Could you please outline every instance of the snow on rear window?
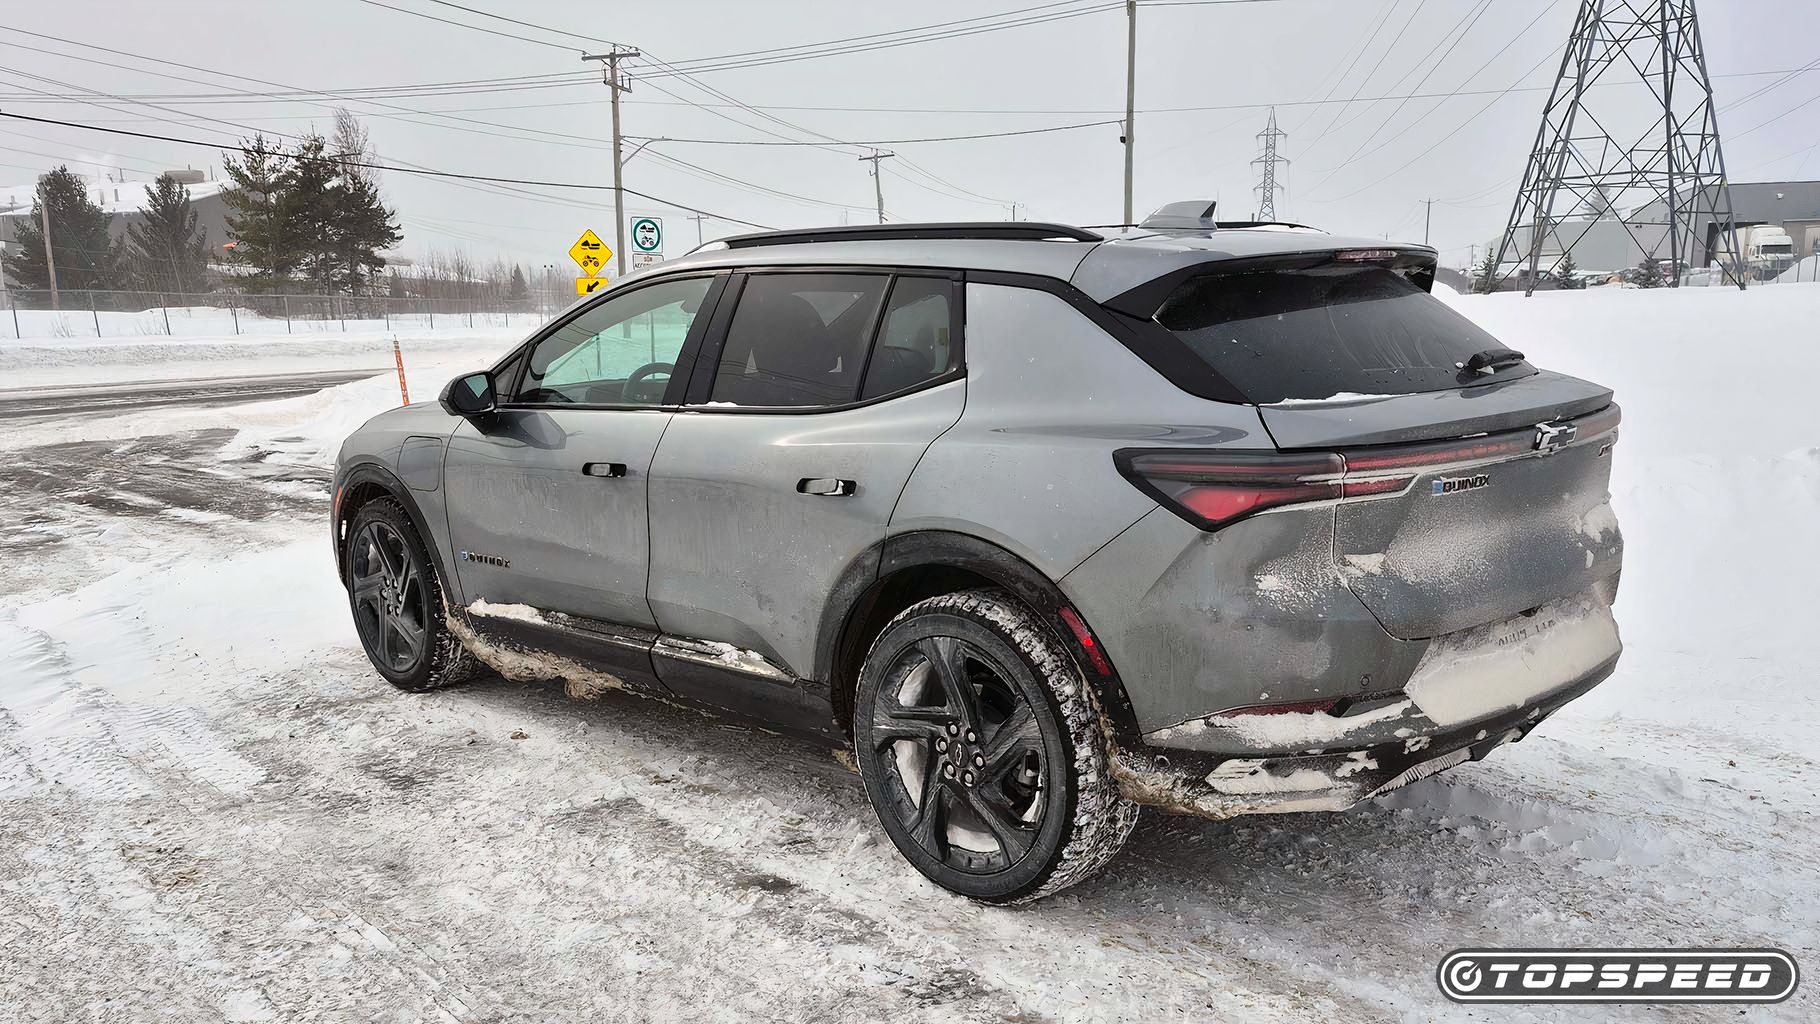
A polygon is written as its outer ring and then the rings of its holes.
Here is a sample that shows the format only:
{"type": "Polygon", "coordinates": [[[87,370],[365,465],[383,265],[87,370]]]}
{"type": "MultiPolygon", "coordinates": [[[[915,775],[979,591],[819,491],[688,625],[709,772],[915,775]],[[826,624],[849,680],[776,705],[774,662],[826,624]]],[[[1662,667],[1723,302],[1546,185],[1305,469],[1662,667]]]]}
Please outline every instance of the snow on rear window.
{"type": "MultiPolygon", "coordinates": [[[[1322,400],[1341,394],[1396,395],[1461,388],[1460,365],[1477,352],[1502,346],[1495,338],[1394,271],[1380,266],[1329,265],[1303,269],[1208,275],[1185,282],[1162,306],[1155,318],[1254,403],[1265,404],[1287,400],[1322,400]]],[[[1524,366],[1500,371],[1499,381],[1533,372],[1524,366]]]]}

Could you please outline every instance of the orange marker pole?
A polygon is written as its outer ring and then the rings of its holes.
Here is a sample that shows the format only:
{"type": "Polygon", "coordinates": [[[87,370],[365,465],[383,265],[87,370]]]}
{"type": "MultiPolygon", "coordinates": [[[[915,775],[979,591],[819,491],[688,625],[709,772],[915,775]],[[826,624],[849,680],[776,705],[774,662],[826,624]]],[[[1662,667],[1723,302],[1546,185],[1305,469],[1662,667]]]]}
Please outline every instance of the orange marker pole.
{"type": "Polygon", "coordinates": [[[396,334],[393,339],[394,354],[403,406],[407,406],[411,403],[409,398],[401,349],[396,334]]]}

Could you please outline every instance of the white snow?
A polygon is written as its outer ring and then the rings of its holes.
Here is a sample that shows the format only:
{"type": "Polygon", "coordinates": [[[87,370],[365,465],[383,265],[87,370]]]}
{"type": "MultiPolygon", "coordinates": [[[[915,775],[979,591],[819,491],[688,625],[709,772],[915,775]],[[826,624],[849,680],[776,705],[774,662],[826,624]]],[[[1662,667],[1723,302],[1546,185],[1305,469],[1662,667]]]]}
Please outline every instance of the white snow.
{"type": "MultiPolygon", "coordinates": [[[[0,344],[48,346],[60,342],[79,349],[99,343],[152,346],[237,337],[246,341],[327,341],[393,333],[419,335],[483,330],[525,333],[549,319],[532,313],[497,313],[407,312],[405,304],[398,304],[399,313],[359,318],[306,318],[306,313],[320,309],[321,299],[297,298],[289,318],[280,311],[270,317],[250,309],[209,306],[170,307],[156,306],[134,311],[98,310],[65,307],[59,310],[0,308],[0,344]]],[[[279,299],[248,297],[249,302],[278,304],[279,299]]]]}
{"type": "Polygon", "coordinates": [[[537,625],[548,625],[547,621],[538,610],[528,605],[507,603],[493,603],[480,598],[465,606],[470,615],[485,617],[504,618],[537,625]]]}
{"type": "MultiPolygon", "coordinates": [[[[64,419],[0,432],[0,472],[14,471],[47,444],[234,426],[235,440],[182,466],[226,501],[190,517],[139,477],[0,488],[0,788],[0,996],[36,1019],[591,1019],[633,1015],[656,1019],[1415,1021],[1466,1019],[1434,990],[1432,970],[1449,948],[1485,945],[1778,945],[1808,963],[1820,952],[1820,688],[1820,597],[1820,415],[1808,394],[1820,285],[1632,291],[1628,289],[1444,298],[1537,363],[1614,386],[1626,415],[1613,463],[1613,506],[1628,547],[1616,612],[1627,650],[1615,676],[1518,743],[1345,813],[1147,823],[1106,878],[1020,911],[981,908],[943,894],[906,868],[877,828],[856,777],[815,746],[609,692],[584,703],[540,683],[485,682],[425,696],[392,692],[360,654],[317,509],[293,511],[351,426],[399,400],[389,375],[265,405],[64,419]],[[250,495],[275,511],[248,519],[225,499],[250,495]],[[278,492],[256,474],[290,466],[300,473],[278,492]]],[[[413,397],[424,402],[451,373],[490,361],[452,334],[407,351],[413,397]]],[[[1806,985],[1788,1003],[1752,1009],[1750,1020],[1806,1021],[1820,1016],[1820,998],[1806,985]]],[[[56,371],[147,380],[152,362],[72,363],[56,371]]],[[[1589,1020],[1574,1007],[1532,1006],[1496,1016],[1522,1022],[1589,1020]]],[[[1721,1008],[1678,1007],[1675,1020],[1740,1019],[1721,1008]]],[[[245,373],[265,357],[244,351],[221,363],[245,373]]],[[[565,668],[535,658],[527,677],[565,668]]]]}
{"type": "Polygon", "coordinates": [[[1341,392],[1322,398],[1284,399],[1268,405],[1274,408],[1309,406],[1354,404],[1366,401],[1372,401],[1395,396],[1362,393],[1341,392]]]}
{"type": "Polygon", "coordinates": [[[1444,727],[1463,724],[1523,705],[1588,673],[1620,652],[1618,628],[1609,610],[1588,599],[1545,604],[1535,614],[1453,634],[1433,642],[1404,688],[1427,718],[1444,727]]]}

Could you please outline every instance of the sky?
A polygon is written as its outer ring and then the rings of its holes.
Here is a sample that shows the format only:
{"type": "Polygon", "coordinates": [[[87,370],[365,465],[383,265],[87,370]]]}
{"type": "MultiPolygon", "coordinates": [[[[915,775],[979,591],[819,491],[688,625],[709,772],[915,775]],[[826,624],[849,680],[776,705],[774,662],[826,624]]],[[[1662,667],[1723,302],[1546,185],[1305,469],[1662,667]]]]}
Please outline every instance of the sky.
{"type": "MultiPolygon", "coordinates": [[[[336,105],[360,115],[383,162],[466,174],[608,187],[611,183],[609,91],[582,55],[614,43],[637,50],[622,113],[627,149],[660,137],[626,163],[625,186],[653,198],[627,197],[629,215],[661,216],[672,256],[717,236],[768,227],[872,222],[875,194],[865,142],[897,155],[881,161],[884,208],[890,220],[1034,219],[1101,225],[1122,219],[1126,14],[1107,0],[925,0],[916,4],[815,0],[618,0],[316,0],[310,4],[11,0],[0,5],[0,110],[206,142],[195,146],[0,120],[0,182],[26,182],[53,165],[144,180],[167,166],[221,170],[220,145],[253,134],[329,130],[336,105]],[[866,50],[807,59],[787,48],[857,37],[866,50]],[[890,47],[894,33],[928,26],[946,38],[890,47]],[[1060,128],[1028,134],[945,141],[905,140],[1060,128]],[[714,215],[697,224],[685,206],[714,215]]],[[[1503,228],[1579,0],[1146,0],[1138,11],[1134,207],[1139,217],[1165,202],[1212,197],[1235,220],[1256,211],[1258,138],[1273,104],[1283,132],[1277,217],[1348,234],[1433,243],[1454,266],[1503,228]]],[[[1703,0],[1699,14],[1732,181],[1820,178],[1820,5],[1808,0],[1703,0]]],[[[610,190],[488,185],[386,171],[381,180],[404,228],[403,255],[450,249],[568,272],[567,247],[587,227],[613,242],[610,190]]],[[[1599,91],[1616,116],[1636,113],[1642,87],[1613,80],[1599,91]]]]}

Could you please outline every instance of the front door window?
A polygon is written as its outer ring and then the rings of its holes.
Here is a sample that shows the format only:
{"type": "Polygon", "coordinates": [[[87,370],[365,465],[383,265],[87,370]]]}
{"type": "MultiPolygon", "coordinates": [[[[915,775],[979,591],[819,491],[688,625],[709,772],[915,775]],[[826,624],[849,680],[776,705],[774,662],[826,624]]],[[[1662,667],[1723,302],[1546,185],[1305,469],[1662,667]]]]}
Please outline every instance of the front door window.
{"type": "Polygon", "coordinates": [[[713,281],[704,277],[661,282],[610,299],[591,308],[537,342],[531,351],[524,380],[515,398],[515,404],[566,405],[661,406],[679,354],[713,281]]]}

